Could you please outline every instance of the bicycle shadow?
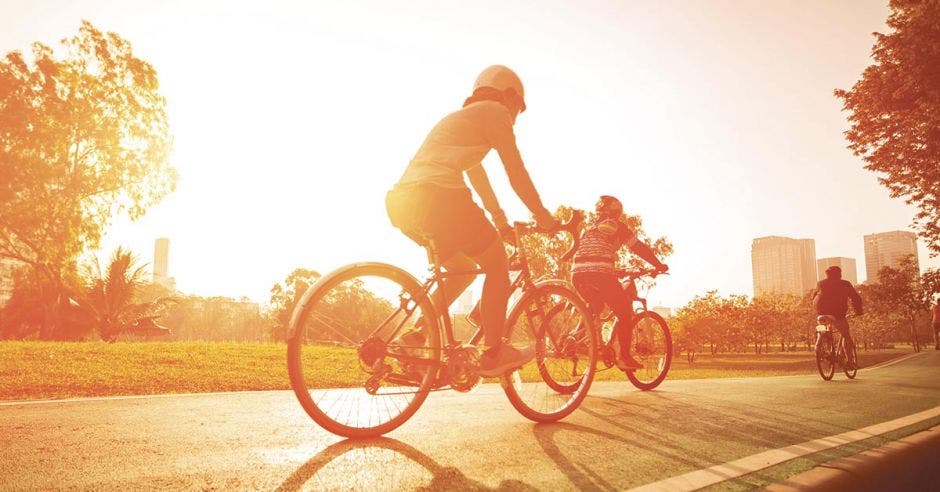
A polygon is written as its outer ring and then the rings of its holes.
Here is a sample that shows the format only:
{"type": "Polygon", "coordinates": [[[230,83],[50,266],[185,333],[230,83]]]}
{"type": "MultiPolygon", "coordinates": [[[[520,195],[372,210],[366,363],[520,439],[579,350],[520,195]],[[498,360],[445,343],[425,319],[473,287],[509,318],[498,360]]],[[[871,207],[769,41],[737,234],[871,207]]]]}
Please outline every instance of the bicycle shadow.
{"type": "Polygon", "coordinates": [[[422,491],[445,490],[488,491],[534,491],[538,489],[518,480],[503,480],[496,489],[466,477],[458,468],[442,465],[409,444],[387,437],[369,439],[347,439],[336,443],[319,452],[296,470],[276,488],[280,492],[312,489],[317,490],[396,490],[409,489],[422,491]]]}
{"type": "MultiPolygon", "coordinates": [[[[734,473],[715,473],[727,480],[724,484],[751,487],[756,483],[776,482],[775,478],[761,471],[739,468],[728,463],[746,455],[816,439],[824,435],[836,434],[852,429],[831,421],[821,420],[777,408],[731,403],[713,399],[689,401],[681,395],[661,390],[627,395],[631,401],[590,395],[579,411],[592,417],[593,422],[587,425],[563,422],[535,425],[532,432],[543,451],[578,489],[621,490],[691,471],[722,465],[734,473]],[[597,442],[607,440],[604,459],[597,454],[597,442]],[[658,473],[643,473],[642,468],[657,467],[658,473]],[[669,432],[656,432],[665,425],[669,432]]],[[[819,452],[822,457],[836,451],[832,450],[819,452]]]]}

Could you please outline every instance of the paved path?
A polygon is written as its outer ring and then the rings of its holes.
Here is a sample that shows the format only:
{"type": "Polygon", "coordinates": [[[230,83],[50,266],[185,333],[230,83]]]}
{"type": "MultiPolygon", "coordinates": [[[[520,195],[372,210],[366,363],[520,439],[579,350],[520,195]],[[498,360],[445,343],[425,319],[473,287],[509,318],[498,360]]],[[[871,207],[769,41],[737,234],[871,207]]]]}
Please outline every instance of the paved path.
{"type": "MultiPolygon", "coordinates": [[[[596,383],[581,409],[561,423],[535,425],[515,413],[497,385],[485,385],[468,394],[436,392],[408,423],[381,440],[345,441],[320,429],[306,416],[290,392],[256,392],[8,404],[0,404],[0,490],[46,488],[127,489],[393,489],[550,490],[569,489],[621,490],[664,480],[782,448],[842,434],[940,407],[940,353],[929,351],[887,367],[865,370],[852,382],[839,373],[831,383],[809,376],[665,382],[658,391],[642,393],[620,383],[596,383]]],[[[786,478],[832,458],[857,452],[940,423],[940,417],[927,417],[896,430],[798,458],[716,484],[719,489],[750,488],[786,478]]]]}

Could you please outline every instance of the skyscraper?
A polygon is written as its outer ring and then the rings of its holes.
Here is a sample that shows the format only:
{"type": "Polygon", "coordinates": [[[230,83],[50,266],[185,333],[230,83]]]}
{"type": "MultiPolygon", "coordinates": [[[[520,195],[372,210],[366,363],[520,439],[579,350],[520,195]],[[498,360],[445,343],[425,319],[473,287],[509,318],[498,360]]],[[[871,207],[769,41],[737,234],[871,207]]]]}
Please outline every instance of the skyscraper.
{"type": "Polygon", "coordinates": [[[864,236],[864,244],[866,275],[866,282],[876,281],[880,270],[886,266],[898,268],[901,258],[912,254],[919,272],[919,260],[917,250],[916,236],[913,232],[901,231],[889,231],[891,232],[876,233],[864,236]]]}
{"type": "Polygon", "coordinates": [[[158,238],[155,242],[154,258],[153,265],[153,283],[159,284],[172,290],[176,287],[174,279],[170,278],[168,274],[168,262],[169,242],[169,238],[158,238]]]}
{"type": "Polygon", "coordinates": [[[815,287],[816,279],[815,243],[813,239],[797,239],[775,236],[754,239],[752,245],[752,268],[754,292],[755,296],[768,293],[785,293],[801,295],[806,291],[815,287]]]}
{"type": "Polygon", "coordinates": [[[841,257],[830,257],[828,258],[822,258],[817,260],[817,278],[822,279],[826,277],[825,270],[831,266],[837,266],[841,268],[842,272],[842,279],[847,280],[854,285],[858,284],[856,262],[855,258],[841,257]]]}

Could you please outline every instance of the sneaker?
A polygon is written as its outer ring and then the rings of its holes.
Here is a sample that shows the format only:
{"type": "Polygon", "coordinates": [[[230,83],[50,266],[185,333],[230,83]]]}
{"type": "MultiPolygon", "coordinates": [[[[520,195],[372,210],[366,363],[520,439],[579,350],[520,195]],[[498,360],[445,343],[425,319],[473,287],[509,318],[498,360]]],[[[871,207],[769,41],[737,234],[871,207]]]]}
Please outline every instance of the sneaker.
{"type": "Polygon", "coordinates": [[[495,377],[503,375],[519,368],[534,359],[535,353],[534,347],[527,347],[522,349],[518,349],[507,344],[492,348],[483,353],[480,360],[480,367],[477,373],[483,377],[495,377]]]}
{"type": "Polygon", "coordinates": [[[616,363],[617,368],[625,372],[634,371],[643,367],[642,363],[638,362],[631,355],[627,354],[617,358],[616,363]]]}

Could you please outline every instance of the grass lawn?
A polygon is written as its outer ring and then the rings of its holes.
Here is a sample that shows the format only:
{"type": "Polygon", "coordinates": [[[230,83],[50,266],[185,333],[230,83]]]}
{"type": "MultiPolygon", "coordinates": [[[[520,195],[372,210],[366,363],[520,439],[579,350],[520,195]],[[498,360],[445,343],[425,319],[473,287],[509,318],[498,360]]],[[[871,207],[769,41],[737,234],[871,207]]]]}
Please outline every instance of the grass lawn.
{"type": "MultiPolygon", "coordinates": [[[[289,388],[285,344],[194,342],[155,343],[41,342],[1,341],[0,346],[0,400],[41,399],[93,396],[285,389],[289,388]]],[[[682,379],[765,376],[815,373],[815,363],[811,352],[761,354],[740,354],[698,355],[693,366],[687,363],[684,356],[674,357],[668,379],[682,379]]],[[[315,352],[305,352],[308,357],[319,360],[315,367],[324,369],[313,376],[323,383],[358,382],[355,359],[342,349],[317,347],[315,352]]],[[[861,366],[865,367],[912,352],[904,349],[860,352],[861,366]]],[[[618,370],[599,372],[597,380],[626,379],[618,370]]]]}

